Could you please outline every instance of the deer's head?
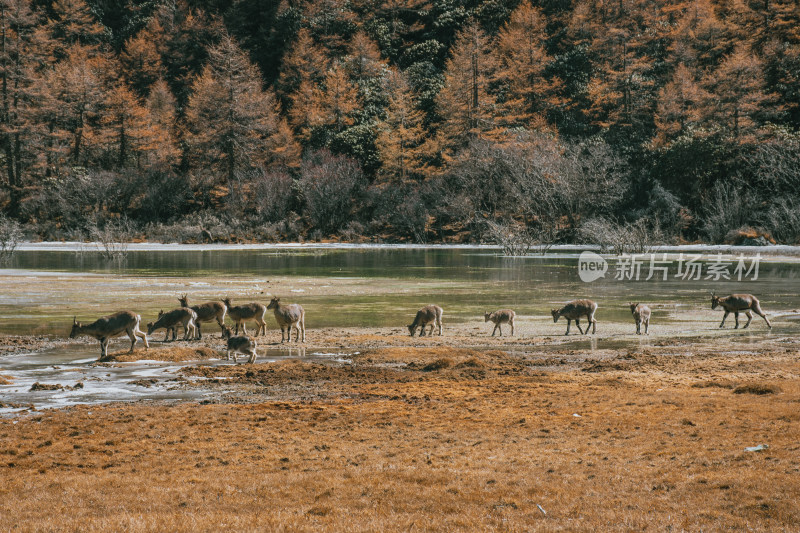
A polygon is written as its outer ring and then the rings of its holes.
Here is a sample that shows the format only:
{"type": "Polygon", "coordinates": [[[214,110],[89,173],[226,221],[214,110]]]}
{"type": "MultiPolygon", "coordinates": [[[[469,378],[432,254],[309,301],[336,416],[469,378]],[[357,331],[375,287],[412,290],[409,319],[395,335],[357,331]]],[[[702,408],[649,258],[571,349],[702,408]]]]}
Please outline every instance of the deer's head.
{"type": "Polygon", "coordinates": [[[559,310],[555,309],[551,309],[551,313],[553,317],[554,322],[555,324],[558,320],[560,316],[559,310]]]}
{"type": "Polygon", "coordinates": [[[222,333],[222,338],[227,340],[227,339],[231,339],[232,333],[231,329],[225,326],[223,326],[222,333]]]}
{"type": "Polygon", "coordinates": [[[279,306],[280,298],[276,297],[273,297],[267,307],[267,309],[271,309],[269,310],[275,309],[279,306]]]}
{"type": "Polygon", "coordinates": [[[178,299],[180,303],[181,307],[188,307],[188,294],[182,294],[178,299]]]}
{"type": "Polygon", "coordinates": [[[640,304],[636,303],[629,303],[630,309],[632,313],[634,313],[636,309],[636,307],[640,304]]]}
{"type": "Polygon", "coordinates": [[[721,298],[716,296],[714,292],[712,292],[711,295],[711,306],[712,310],[719,306],[721,302],[721,298]]]}
{"type": "Polygon", "coordinates": [[[484,312],[485,322],[488,322],[490,319],[490,313],[488,312],[484,312]]]}
{"type": "Polygon", "coordinates": [[[74,339],[78,334],[81,327],[81,325],[77,320],[75,315],[74,318],[72,328],[70,333],[69,338],[74,339]]]}

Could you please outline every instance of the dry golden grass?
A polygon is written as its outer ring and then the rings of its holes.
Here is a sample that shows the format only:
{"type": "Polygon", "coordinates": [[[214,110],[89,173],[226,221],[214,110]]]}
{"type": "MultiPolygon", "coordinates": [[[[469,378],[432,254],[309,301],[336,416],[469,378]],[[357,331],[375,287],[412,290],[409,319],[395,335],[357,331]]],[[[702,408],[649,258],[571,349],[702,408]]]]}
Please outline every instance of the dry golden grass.
{"type": "Polygon", "coordinates": [[[12,383],[13,382],[10,378],[6,376],[0,375],[0,385],[7,385],[12,383]]]}
{"type": "Polygon", "coordinates": [[[503,353],[441,347],[381,349],[355,356],[349,365],[294,361],[272,364],[190,368],[187,374],[222,377],[220,389],[238,385],[238,394],[219,404],[127,404],[70,408],[0,422],[0,530],[43,531],[202,531],[235,530],[364,531],[387,530],[618,531],[641,530],[795,530],[800,521],[797,481],[800,470],[800,385],[796,342],[775,341],[767,347],[727,352],[714,346],[660,347],[622,351],[590,361],[558,363],[557,356],[543,354],[517,357],[503,353]],[[748,453],[744,448],[764,443],[769,450],[748,453]]]}
{"type": "Polygon", "coordinates": [[[137,348],[130,354],[126,349],[108,354],[109,355],[100,362],[134,362],[146,359],[175,362],[186,361],[192,361],[213,358],[219,358],[225,354],[212,348],[201,346],[176,346],[163,347],[153,346],[149,349],[137,348]]]}

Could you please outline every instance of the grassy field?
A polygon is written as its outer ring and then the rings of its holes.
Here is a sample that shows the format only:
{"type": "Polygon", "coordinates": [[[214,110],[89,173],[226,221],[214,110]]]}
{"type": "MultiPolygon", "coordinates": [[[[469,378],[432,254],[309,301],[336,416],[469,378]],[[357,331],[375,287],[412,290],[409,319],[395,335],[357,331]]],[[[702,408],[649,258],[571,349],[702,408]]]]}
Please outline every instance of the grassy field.
{"type": "Polygon", "coordinates": [[[205,377],[204,385],[220,390],[213,403],[151,404],[110,404],[32,413],[0,422],[0,530],[31,531],[313,531],[592,530],[596,531],[673,530],[796,531],[800,520],[800,383],[799,340],[777,336],[754,344],[743,337],[694,339],[601,351],[593,355],[567,348],[515,353],[494,349],[475,350],[437,340],[436,345],[384,346],[366,350],[343,363],[299,361],[233,366],[196,366],[185,369],[185,378],[205,377]],[[745,451],[761,443],[769,446],[763,451],[745,451]]]}

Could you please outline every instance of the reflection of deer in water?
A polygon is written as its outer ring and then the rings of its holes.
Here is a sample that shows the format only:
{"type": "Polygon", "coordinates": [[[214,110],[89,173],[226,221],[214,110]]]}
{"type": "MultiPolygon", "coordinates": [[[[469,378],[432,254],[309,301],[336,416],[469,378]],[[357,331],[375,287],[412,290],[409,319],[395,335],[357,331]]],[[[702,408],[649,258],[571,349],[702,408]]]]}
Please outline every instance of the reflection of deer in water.
{"type": "Polygon", "coordinates": [[[125,332],[131,340],[131,345],[129,353],[132,353],[138,337],[142,338],[146,348],[149,348],[147,337],[144,332],[140,331],[139,327],[141,319],[140,315],[134,313],[129,311],[121,311],[114,314],[103,317],[88,325],[83,325],[74,317],[73,325],[69,337],[73,339],[78,335],[83,334],[96,338],[100,342],[101,350],[101,360],[107,356],[107,349],[110,338],[117,336],[125,332]]]}
{"type": "Polygon", "coordinates": [[[763,318],[770,329],[772,328],[770,323],[765,314],[760,307],[760,302],[756,297],[750,294],[733,294],[723,298],[715,296],[714,291],[711,294],[711,304],[712,310],[720,305],[724,310],[724,315],[719,328],[723,328],[726,318],[730,313],[734,313],[735,321],[735,329],[739,327],[739,312],[744,311],[748,318],[747,322],[743,327],[743,329],[748,327],[752,319],[752,315],[751,310],[763,318]]]}

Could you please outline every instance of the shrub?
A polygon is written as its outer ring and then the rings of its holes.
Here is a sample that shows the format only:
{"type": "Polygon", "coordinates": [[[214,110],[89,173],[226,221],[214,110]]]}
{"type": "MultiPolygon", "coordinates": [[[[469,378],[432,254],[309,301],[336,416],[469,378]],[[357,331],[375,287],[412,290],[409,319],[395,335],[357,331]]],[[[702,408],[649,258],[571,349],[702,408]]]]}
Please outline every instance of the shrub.
{"type": "Polygon", "coordinates": [[[333,155],[328,150],[321,150],[311,154],[304,159],[301,168],[301,176],[298,185],[305,202],[304,213],[312,227],[328,234],[333,234],[343,227],[353,216],[354,208],[366,182],[363,174],[356,162],[345,157],[333,155]]]}

